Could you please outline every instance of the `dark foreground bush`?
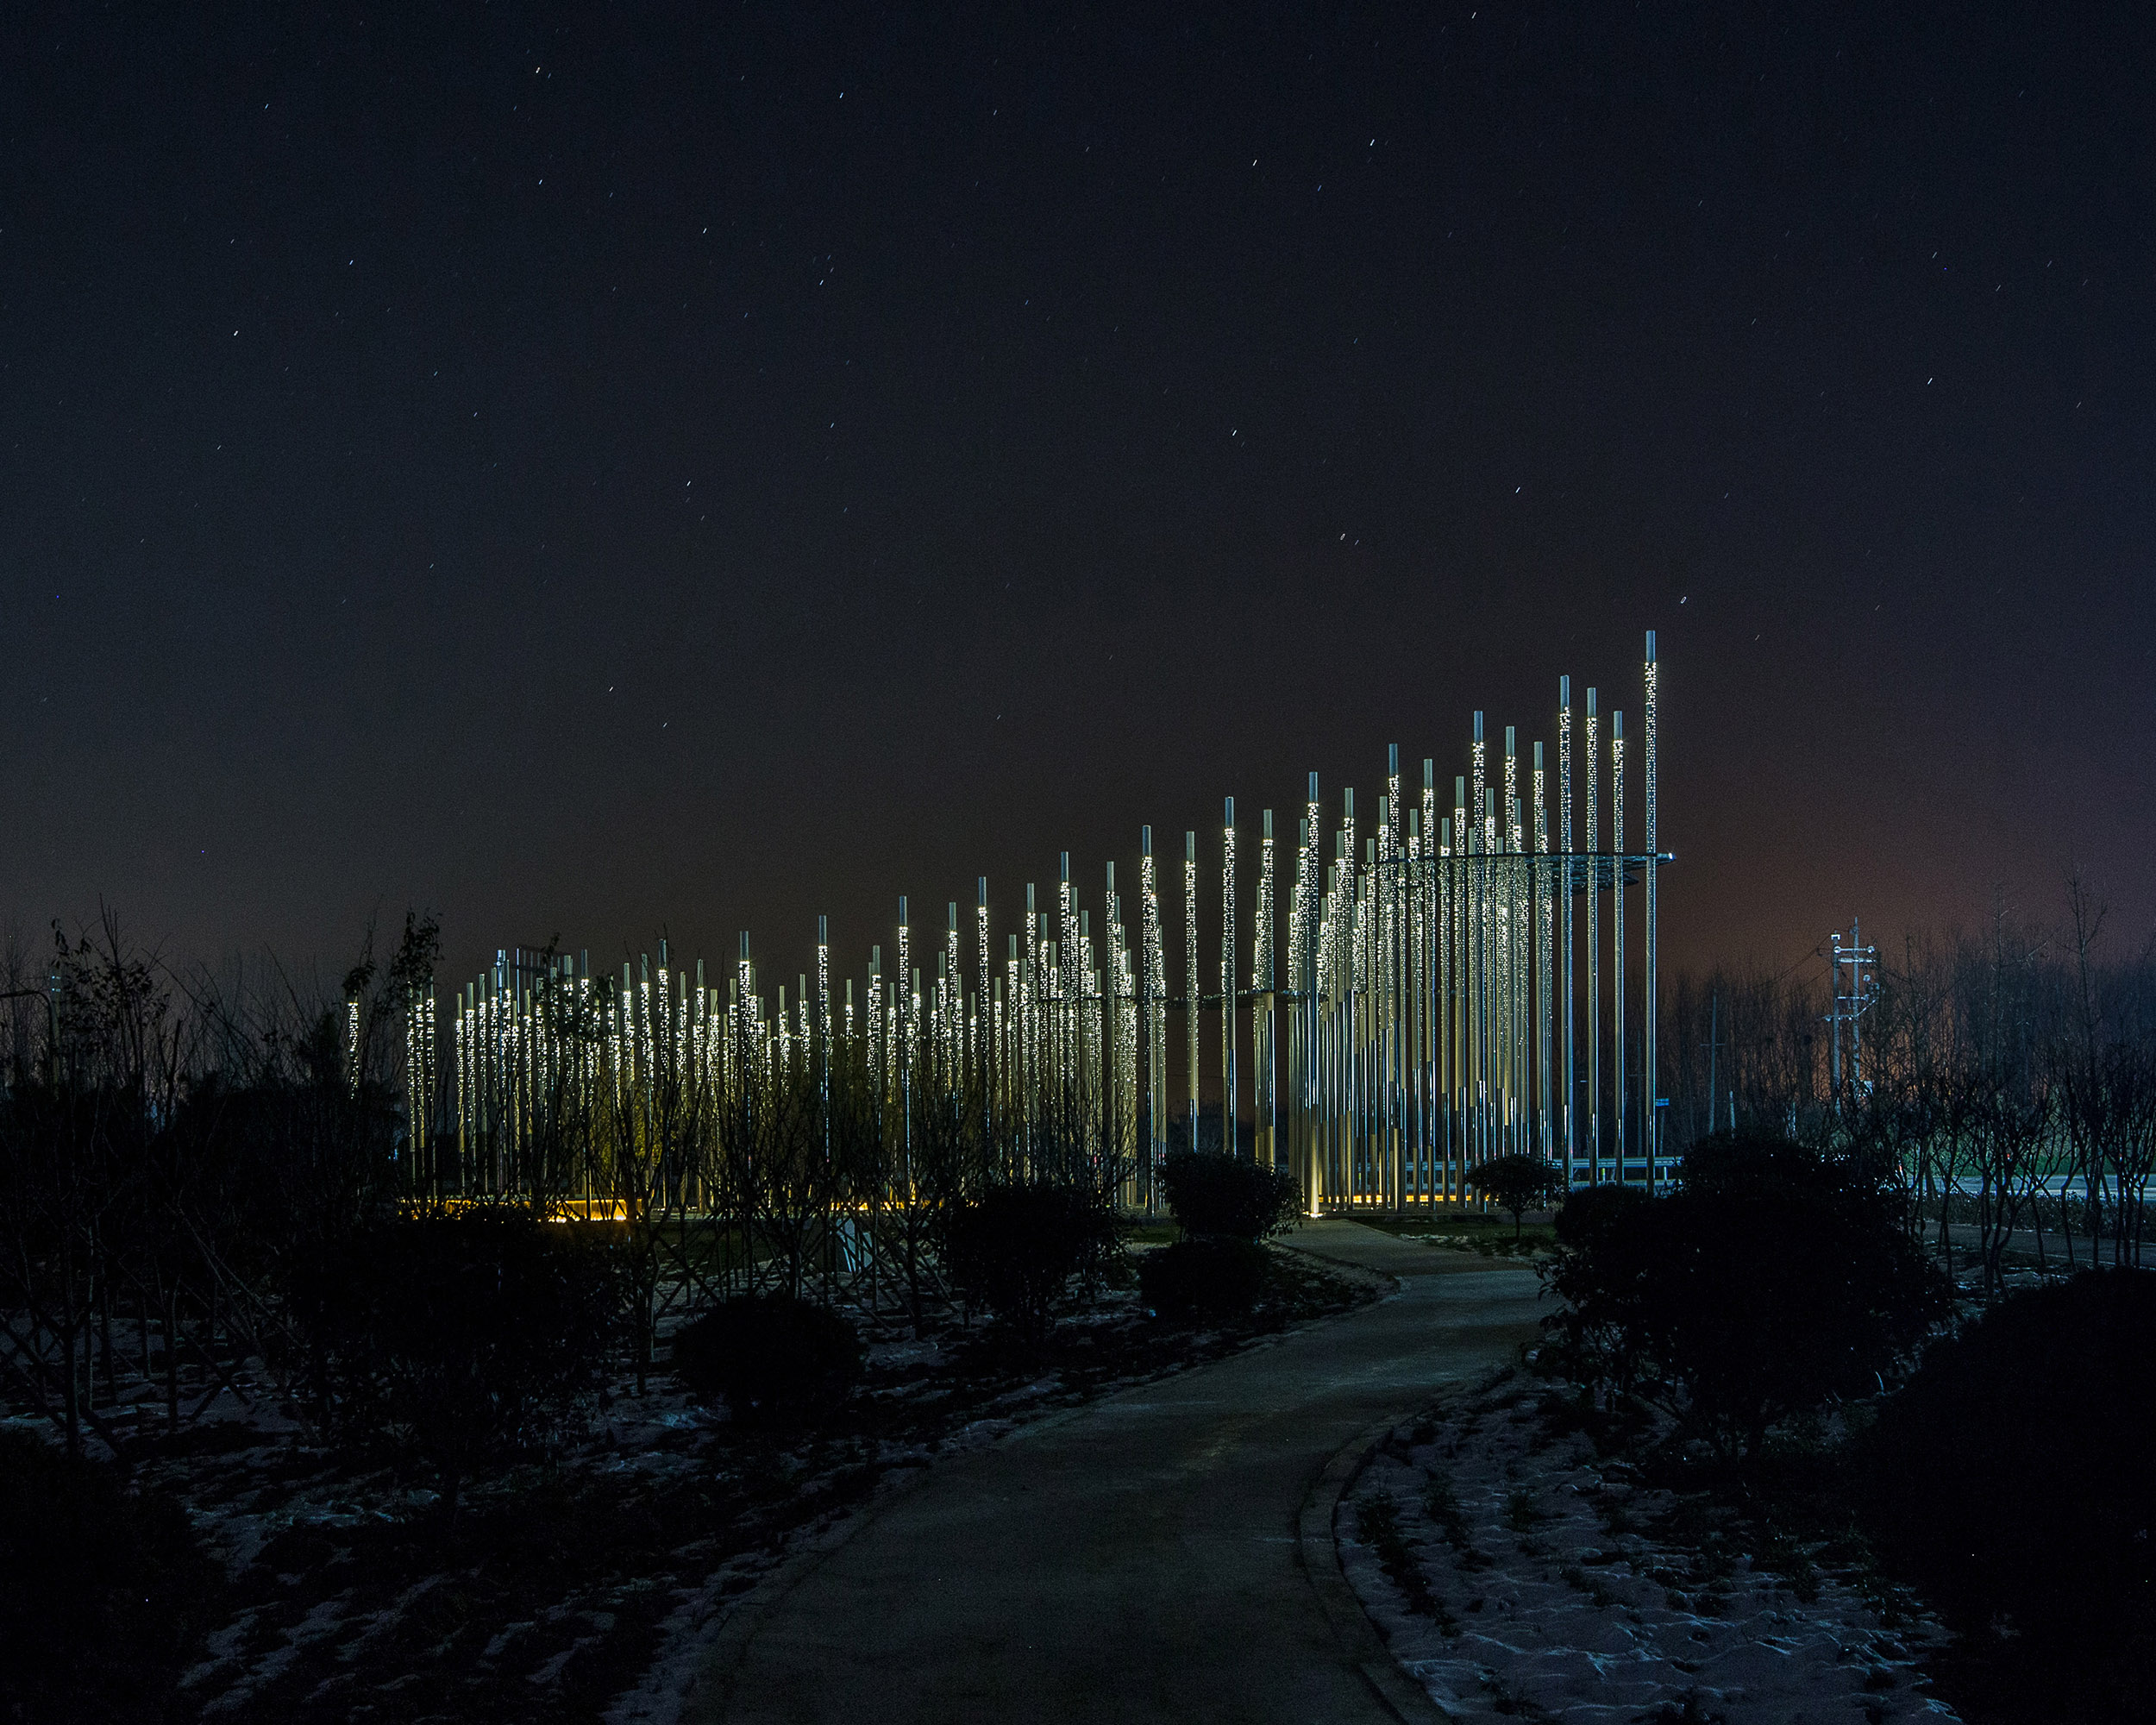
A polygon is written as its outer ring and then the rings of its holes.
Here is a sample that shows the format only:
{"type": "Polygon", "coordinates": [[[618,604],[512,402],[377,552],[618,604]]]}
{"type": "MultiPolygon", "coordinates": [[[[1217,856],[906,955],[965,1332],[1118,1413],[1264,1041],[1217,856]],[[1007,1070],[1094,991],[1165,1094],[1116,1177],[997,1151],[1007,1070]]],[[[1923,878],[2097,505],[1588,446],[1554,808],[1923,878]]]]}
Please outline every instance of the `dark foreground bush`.
{"type": "Polygon", "coordinates": [[[1894,1198],[1858,1171],[1811,1150],[1779,1140],[1720,1138],[1693,1149],[1678,1193],[1652,1201],[1617,1188],[1573,1193],[1559,1217],[1556,1256],[1545,1276],[1567,1308],[1545,1322],[1558,1334],[1569,1370],[1625,1388],[1651,1389],[1727,1453],[1757,1448],[1771,1425],[1837,1397],[1869,1394],[1946,1312],[1944,1283],[1902,1229],[1894,1198]]]}
{"type": "Polygon", "coordinates": [[[1116,1243],[1113,1214],[1094,1191],[1070,1184],[1036,1181],[994,1187],[955,1208],[943,1226],[943,1262],[953,1282],[969,1302],[986,1308],[1025,1336],[1037,1337],[1045,1331],[1073,1276],[1098,1268],[1116,1243]]]}
{"type": "Polygon", "coordinates": [[[784,1294],[743,1295],[728,1300],[677,1332],[673,1341],[674,1368],[691,1390],[700,1396],[724,1396],[735,1419],[746,1425],[773,1425],[814,1418],[836,1410],[861,1372],[863,1351],[851,1324],[827,1307],[784,1294]]]}
{"type": "Polygon", "coordinates": [[[1293,1174],[1286,1168],[1269,1168],[1228,1155],[1185,1151],[1169,1153],[1159,1164],[1159,1177],[1164,1198],[1187,1237],[1217,1236],[1253,1241],[1266,1239],[1293,1226],[1300,1212],[1300,1194],[1293,1174]]]}
{"type": "Polygon", "coordinates": [[[1145,1254],[1139,1269],[1141,1295],[1163,1317],[1226,1319],[1250,1313],[1263,1294],[1269,1274],[1269,1259],[1263,1246],[1250,1239],[1219,1236],[1179,1240],[1145,1254]]]}
{"type": "Polygon", "coordinates": [[[310,1343],[310,1386],[317,1411],[329,1428],[350,1441],[388,1440],[434,1466],[451,1510],[463,1485],[479,1466],[545,1441],[596,1391],[611,1352],[619,1302],[608,1240],[579,1224],[549,1223],[506,1207],[392,1220],[366,1229],[311,1259],[293,1278],[293,1307],[310,1343]]]}
{"type": "Polygon", "coordinates": [[[1554,1219],[1555,1254],[1541,1272],[1545,1283],[1565,1305],[1542,1324],[1552,1339],[1545,1358],[1579,1381],[1608,1384],[1620,1393],[1629,1393],[1649,1363],[1643,1358],[1649,1274],[1657,1243],[1645,1212],[1653,1201],[1644,1188],[1608,1183],[1575,1189],[1554,1219]]]}
{"type": "Polygon", "coordinates": [[[27,1433],[0,1432],[0,1719],[25,1722],[153,1721],[165,1716],[174,1686],[210,1615],[217,1590],[217,1571],[199,1549],[180,1507],[159,1495],[129,1495],[106,1465],[68,1458],[27,1433]]]}
{"type": "Polygon", "coordinates": [[[2103,1270],[2008,1297],[1952,1339],[1935,1344],[1859,1446],[1858,1473],[1870,1498],[1869,1519],[1883,1553],[1965,1628],[2013,1628],[2033,1643],[2117,1650],[2136,1644],[2156,1674],[2156,1272],[2103,1270]]]}

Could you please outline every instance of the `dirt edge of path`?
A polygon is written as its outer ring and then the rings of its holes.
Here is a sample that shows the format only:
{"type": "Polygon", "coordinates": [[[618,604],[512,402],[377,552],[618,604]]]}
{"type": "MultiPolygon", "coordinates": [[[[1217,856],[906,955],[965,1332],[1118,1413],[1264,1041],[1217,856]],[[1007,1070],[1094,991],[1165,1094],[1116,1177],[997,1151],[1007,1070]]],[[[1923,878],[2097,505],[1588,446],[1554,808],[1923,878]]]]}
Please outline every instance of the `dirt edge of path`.
{"type": "Polygon", "coordinates": [[[1303,1571],[1348,1661],[1357,1669],[1378,1698],[1405,1725],[1447,1725],[1451,1718],[1392,1656],[1345,1578],[1335,1535],[1338,1508],[1385,1439],[1401,1422],[1401,1415],[1378,1421],[1358,1433],[1331,1458],[1307,1494],[1298,1516],[1298,1552],[1303,1571]]]}

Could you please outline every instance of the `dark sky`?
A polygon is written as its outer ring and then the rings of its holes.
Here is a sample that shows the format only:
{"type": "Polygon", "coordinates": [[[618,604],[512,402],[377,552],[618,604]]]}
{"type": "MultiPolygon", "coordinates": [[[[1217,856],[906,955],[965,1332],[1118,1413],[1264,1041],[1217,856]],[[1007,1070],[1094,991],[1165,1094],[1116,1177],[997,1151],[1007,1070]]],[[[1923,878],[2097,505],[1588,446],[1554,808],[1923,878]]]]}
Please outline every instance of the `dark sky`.
{"type": "Polygon", "coordinates": [[[2145,41],[2052,7],[1601,7],[847,9],[11,7],[0,18],[1,909],[28,932],[109,904],[175,957],[264,949],[336,965],[372,914],[438,908],[459,977],[496,945],[561,938],[605,963],[655,938],[724,960],[742,926],[789,974],[827,909],[850,971],[909,892],[923,923],[987,872],[1001,914],[1069,848],[1088,897],[1149,820],[1168,849],[1221,806],[1294,808],[1307,769],[1376,798],[1388,742],[1461,771],[1470,711],[1548,737],[1560,671],[1636,715],[1641,630],[1661,631],[1666,961],[1750,953],[1779,968],[1857,911],[1876,932],[1982,919],[1994,897],[2046,917],[2078,857],[2137,941],[2156,915],[2152,462],[2156,457],[2156,71],[2145,41]]]}

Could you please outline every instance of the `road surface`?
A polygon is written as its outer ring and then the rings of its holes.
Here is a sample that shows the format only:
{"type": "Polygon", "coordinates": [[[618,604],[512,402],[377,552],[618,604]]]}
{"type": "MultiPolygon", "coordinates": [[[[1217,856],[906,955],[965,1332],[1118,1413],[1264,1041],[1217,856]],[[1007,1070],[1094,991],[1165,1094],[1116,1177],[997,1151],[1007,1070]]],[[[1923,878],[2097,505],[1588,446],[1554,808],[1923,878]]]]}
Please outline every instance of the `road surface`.
{"type": "Polygon", "coordinates": [[[906,1725],[925,1721],[1064,1722],[1397,1722],[1402,1716],[1363,1666],[1383,1661],[1358,1615],[1343,1634],[1338,1576],[1314,1586],[1300,1557],[1299,1516],[1330,1462],[1372,1425],[1408,1414],[1445,1383],[1471,1379],[1513,1358],[1541,1311],[1533,1273],[1330,1220],[1307,1225],[1291,1239],[1296,1247],[1400,1277],[1401,1291],[1375,1305],[1218,1363],[1120,1393],[933,1469],[924,1483],[878,1509],[837,1548],[787,1571],[720,1643],[683,1716],[768,1725],[906,1725]]]}

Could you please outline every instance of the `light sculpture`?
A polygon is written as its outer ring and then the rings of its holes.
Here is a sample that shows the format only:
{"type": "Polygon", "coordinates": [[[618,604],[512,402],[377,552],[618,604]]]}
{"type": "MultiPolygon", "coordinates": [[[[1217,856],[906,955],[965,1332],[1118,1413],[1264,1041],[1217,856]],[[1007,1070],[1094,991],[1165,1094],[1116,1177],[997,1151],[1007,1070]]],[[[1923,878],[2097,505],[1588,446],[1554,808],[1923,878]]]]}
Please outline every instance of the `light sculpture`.
{"type": "MultiPolygon", "coordinates": [[[[956,900],[924,991],[905,897],[899,900],[895,977],[871,947],[858,1013],[852,974],[836,999],[829,918],[817,919],[814,968],[764,1000],[745,932],[724,994],[661,947],[597,979],[561,955],[504,949],[438,1021],[432,984],[413,984],[398,1003],[407,1115],[403,1168],[416,1196],[511,1197],[544,1179],[592,1214],[711,1206],[722,1176],[707,1142],[721,1119],[758,1117],[775,1085],[805,1084],[828,1159],[841,1070],[861,1074],[862,1107],[903,1170],[912,1168],[919,1107],[965,1121],[996,1166],[1025,1175],[1057,1134],[1075,1138],[1127,1204],[1154,1206],[1172,1091],[1168,1024],[1182,1014],[1181,1082],[1193,1142],[1201,1117],[1202,1013],[1219,1008],[1222,1148],[1238,1152],[1240,1111],[1250,1108],[1257,1157],[1291,1170],[1311,1211],[1460,1202],[1472,1167],[1501,1153],[1539,1153],[1579,1179],[1667,1183],[1658,1108],[1658,657],[1650,632],[1642,666],[1640,851],[1628,851],[1626,724],[1587,687],[1577,746],[1570,676],[1558,680],[1554,775],[1543,743],[1504,725],[1501,762],[1491,762],[1483,712],[1476,712],[1448,811],[1439,804],[1437,757],[1425,757],[1419,798],[1403,788],[1398,745],[1388,745],[1375,823],[1359,831],[1354,787],[1342,787],[1338,827],[1328,836],[1314,773],[1295,825],[1292,880],[1282,882],[1270,809],[1260,820],[1254,898],[1242,904],[1234,800],[1222,803],[1218,993],[1200,967],[1198,832],[1185,832],[1181,997],[1171,997],[1152,827],[1140,827],[1135,905],[1106,863],[1098,932],[1061,853],[1052,920],[1027,885],[1025,918],[994,966],[987,880],[977,876],[970,980],[956,900]]],[[[368,1027],[354,999],[343,1023],[348,1063],[356,1073],[368,1027]]]]}

